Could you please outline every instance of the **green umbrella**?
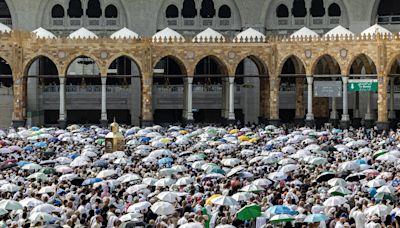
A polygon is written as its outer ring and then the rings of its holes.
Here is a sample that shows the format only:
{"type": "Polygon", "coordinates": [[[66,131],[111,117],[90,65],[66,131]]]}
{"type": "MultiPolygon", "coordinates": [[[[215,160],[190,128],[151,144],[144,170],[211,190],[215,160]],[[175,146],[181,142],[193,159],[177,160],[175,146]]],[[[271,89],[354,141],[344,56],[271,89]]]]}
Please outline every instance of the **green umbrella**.
{"type": "Polygon", "coordinates": [[[209,169],[207,170],[207,174],[214,173],[225,174],[225,171],[220,168],[211,168],[213,169],[209,169]]]}
{"type": "Polygon", "coordinates": [[[94,142],[97,144],[104,144],[105,140],[106,139],[98,139],[94,142]]]}
{"type": "Polygon", "coordinates": [[[344,196],[352,193],[351,191],[346,188],[342,186],[335,186],[331,188],[328,192],[331,196],[344,196]]]}
{"type": "Polygon", "coordinates": [[[373,154],[373,158],[375,159],[380,156],[385,154],[389,151],[382,149],[380,150],[379,150],[373,154]]]}
{"type": "Polygon", "coordinates": [[[394,200],[394,196],[388,193],[384,192],[380,192],[376,194],[375,194],[374,198],[379,200],[383,200],[383,199],[392,201],[394,200]]]}
{"type": "Polygon", "coordinates": [[[290,222],[295,220],[296,219],[291,216],[286,214],[277,214],[279,215],[274,215],[269,221],[272,223],[279,223],[290,222]]]}
{"type": "Polygon", "coordinates": [[[46,174],[39,172],[32,174],[26,178],[29,179],[44,180],[48,180],[48,176],[46,174]]]}
{"type": "Polygon", "coordinates": [[[43,168],[38,172],[50,175],[51,174],[55,173],[57,171],[53,168],[49,167],[45,167],[43,168]]]}
{"type": "Polygon", "coordinates": [[[247,205],[239,210],[236,215],[236,218],[243,221],[247,220],[251,220],[256,218],[260,216],[261,214],[261,208],[260,206],[255,204],[250,204],[252,205],[247,205]]]}

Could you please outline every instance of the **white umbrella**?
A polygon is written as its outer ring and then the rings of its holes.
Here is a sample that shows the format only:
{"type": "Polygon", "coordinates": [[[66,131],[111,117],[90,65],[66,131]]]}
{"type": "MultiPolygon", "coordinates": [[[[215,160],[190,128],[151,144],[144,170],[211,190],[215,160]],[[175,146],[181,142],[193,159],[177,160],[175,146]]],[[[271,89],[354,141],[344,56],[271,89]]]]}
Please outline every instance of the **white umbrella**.
{"type": "Polygon", "coordinates": [[[180,228],[202,228],[204,227],[203,224],[192,222],[191,223],[187,223],[180,226],[180,228]]]}
{"type": "Polygon", "coordinates": [[[369,181],[368,180],[367,185],[368,187],[373,188],[380,187],[386,184],[386,181],[383,179],[374,179],[369,181]]]}
{"type": "Polygon", "coordinates": [[[157,195],[157,198],[163,201],[164,201],[168,202],[173,203],[179,200],[179,196],[176,193],[168,191],[164,191],[166,192],[162,192],[157,195]]]}
{"type": "Polygon", "coordinates": [[[380,217],[384,217],[388,215],[390,213],[391,209],[385,205],[381,204],[376,204],[378,205],[375,205],[366,209],[364,213],[369,216],[371,216],[376,215],[380,217]]]}
{"type": "Polygon", "coordinates": [[[225,166],[233,167],[238,165],[239,163],[240,165],[241,160],[240,160],[236,158],[227,158],[229,159],[224,159],[222,160],[222,164],[225,166]]]}
{"type": "Polygon", "coordinates": [[[63,165],[55,167],[56,172],[65,174],[66,173],[74,172],[73,171],[73,169],[67,166],[64,166],[63,165]]]}
{"type": "Polygon", "coordinates": [[[122,222],[126,222],[131,221],[138,218],[142,218],[143,216],[142,214],[138,213],[129,213],[124,215],[123,215],[118,219],[122,222]]]}
{"type": "Polygon", "coordinates": [[[338,193],[346,195],[353,193],[348,189],[342,186],[335,186],[330,189],[328,191],[329,194],[336,193],[338,193]]]}
{"type": "Polygon", "coordinates": [[[300,166],[293,164],[289,164],[284,166],[280,169],[280,172],[287,173],[294,171],[300,168],[298,167],[300,166]]]}
{"type": "Polygon", "coordinates": [[[55,212],[59,212],[63,211],[59,208],[47,203],[43,204],[37,206],[32,209],[32,212],[41,212],[50,213],[48,214],[55,212]]]}
{"type": "Polygon", "coordinates": [[[197,161],[196,161],[192,163],[191,167],[194,169],[200,170],[201,168],[205,163],[205,161],[201,160],[197,161]]]}
{"type": "Polygon", "coordinates": [[[67,157],[57,157],[59,158],[54,159],[61,164],[70,164],[72,161],[73,160],[67,157]]]}
{"type": "Polygon", "coordinates": [[[219,196],[217,197],[216,197],[212,199],[211,200],[212,203],[219,205],[230,206],[239,205],[239,204],[236,200],[229,196],[219,196]]]}
{"type": "Polygon", "coordinates": [[[126,156],[126,155],[124,151],[116,151],[112,153],[114,156],[114,157],[119,158],[127,157],[126,156]]]}
{"type": "Polygon", "coordinates": [[[243,166],[238,166],[233,168],[232,168],[226,176],[228,177],[232,176],[238,172],[239,172],[245,169],[243,166]]]}
{"type": "Polygon", "coordinates": [[[31,163],[29,164],[27,164],[22,167],[23,170],[26,170],[35,171],[39,170],[43,167],[37,164],[31,163]]]}
{"type": "Polygon", "coordinates": [[[73,173],[69,174],[65,174],[59,177],[58,180],[59,182],[66,181],[70,181],[79,177],[77,174],[73,173]]]}
{"type": "Polygon", "coordinates": [[[25,198],[19,201],[20,204],[24,207],[33,207],[43,204],[43,202],[42,201],[35,198],[33,198],[27,197],[29,198],[25,198]]]}
{"type": "Polygon", "coordinates": [[[31,220],[33,222],[48,222],[54,220],[55,218],[51,215],[47,213],[41,212],[33,212],[35,213],[31,213],[30,217],[29,215],[29,220],[31,220]]]}
{"type": "Polygon", "coordinates": [[[253,184],[258,185],[264,187],[268,186],[272,184],[272,181],[268,180],[270,179],[261,178],[259,179],[257,179],[252,182],[253,184]]]}
{"type": "Polygon", "coordinates": [[[119,181],[123,183],[127,183],[132,181],[141,180],[141,177],[139,175],[130,173],[129,174],[125,174],[117,179],[119,181]]]}
{"type": "Polygon", "coordinates": [[[167,202],[162,202],[161,201],[154,203],[150,208],[155,214],[160,215],[169,215],[175,213],[175,209],[173,205],[172,204],[167,202]]]}
{"type": "Polygon", "coordinates": [[[150,207],[151,205],[152,204],[146,201],[144,201],[142,202],[136,203],[131,205],[131,206],[128,207],[127,212],[129,213],[138,212],[142,210],[144,210],[150,207]]]}
{"type": "Polygon", "coordinates": [[[247,192],[257,192],[264,191],[266,190],[262,187],[258,185],[254,184],[250,184],[248,185],[247,185],[241,188],[240,191],[247,192]]]}
{"type": "Polygon", "coordinates": [[[174,170],[176,169],[168,168],[164,168],[160,170],[159,169],[158,174],[161,178],[162,177],[170,176],[171,175],[178,172],[179,171],[174,170]]]}
{"type": "Polygon", "coordinates": [[[69,165],[72,167],[79,167],[84,166],[89,164],[88,159],[87,157],[83,156],[79,156],[73,160],[69,165]]]}
{"type": "Polygon", "coordinates": [[[142,181],[142,183],[150,186],[154,186],[155,184],[158,180],[154,178],[148,177],[147,178],[143,178],[142,181]]]}
{"type": "Polygon", "coordinates": [[[164,178],[162,179],[158,179],[160,180],[156,181],[154,185],[158,187],[163,187],[173,185],[175,182],[175,180],[170,178],[164,178]]]}
{"type": "Polygon", "coordinates": [[[41,194],[51,193],[55,193],[56,191],[56,189],[54,187],[50,186],[44,186],[46,187],[42,187],[39,191],[38,193],[41,194]]]}
{"type": "Polygon", "coordinates": [[[87,151],[83,153],[82,152],[82,156],[90,157],[91,158],[99,156],[94,152],[92,151],[87,151]]]}
{"type": "Polygon", "coordinates": [[[285,158],[281,160],[277,163],[281,165],[295,164],[298,163],[293,159],[291,158],[285,158]]]}
{"type": "Polygon", "coordinates": [[[235,226],[231,225],[219,225],[214,228],[237,228],[235,226]]]}
{"type": "Polygon", "coordinates": [[[0,191],[5,192],[9,192],[13,193],[18,191],[20,188],[20,187],[14,184],[10,183],[7,183],[5,184],[0,187],[0,191]]]}
{"type": "Polygon", "coordinates": [[[398,157],[397,157],[392,154],[387,153],[385,154],[380,156],[375,159],[381,161],[385,162],[392,163],[393,163],[397,161],[398,159],[398,157]]]}
{"type": "Polygon", "coordinates": [[[377,189],[377,192],[380,193],[380,192],[385,193],[391,194],[393,195],[395,193],[396,189],[394,187],[386,185],[383,186],[377,189]]]}
{"type": "Polygon", "coordinates": [[[330,179],[327,183],[331,186],[333,187],[334,186],[347,186],[347,182],[342,178],[332,178],[334,179],[330,179]]]}
{"type": "Polygon", "coordinates": [[[344,171],[348,171],[359,170],[360,166],[357,162],[353,161],[346,161],[348,162],[344,162],[339,165],[339,169],[344,171]]]}
{"type": "Polygon", "coordinates": [[[345,197],[340,196],[333,196],[324,201],[323,205],[329,207],[331,207],[341,205],[347,202],[347,199],[343,198],[345,197]]]}
{"type": "Polygon", "coordinates": [[[145,184],[138,184],[133,186],[132,186],[127,189],[126,190],[127,193],[131,194],[142,191],[146,191],[147,189],[147,185],[145,184]]]}
{"type": "Polygon", "coordinates": [[[184,167],[186,166],[180,165],[175,165],[171,167],[171,168],[177,172],[184,172],[188,171],[188,168],[184,167]]]}
{"type": "Polygon", "coordinates": [[[14,211],[18,210],[23,209],[23,206],[18,202],[14,200],[6,200],[4,199],[0,201],[0,209],[6,209],[4,210],[14,211]]]}
{"type": "Polygon", "coordinates": [[[101,171],[97,174],[97,178],[102,178],[102,179],[113,176],[117,174],[116,170],[115,170],[110,169],[101,171]]]}
{"type": "Polygon", "coordinates": [[[179,178],[176,182],[175,185],[179,186],[183,186],[193,183],[193,181],[194,181],[192,177],[181,177],[183,178],[179,178]]]}
{"type": "Polygon", "coordinates": [[[286,179],[287,177],[287,175],[285,173],[281,172],[272,172],[274,173],[270,173],[268,176],[268,178],[275,181],[282,180],[286,179]]]}
{"type": "Polygon", "coordinates": [[[236,194],[232,195],[232,198],[236,200],[237,201],[246,201],[250,199],[253,195],[251,193],[247,192],[237,192],[239,193],[234,193],[236,194]]]}

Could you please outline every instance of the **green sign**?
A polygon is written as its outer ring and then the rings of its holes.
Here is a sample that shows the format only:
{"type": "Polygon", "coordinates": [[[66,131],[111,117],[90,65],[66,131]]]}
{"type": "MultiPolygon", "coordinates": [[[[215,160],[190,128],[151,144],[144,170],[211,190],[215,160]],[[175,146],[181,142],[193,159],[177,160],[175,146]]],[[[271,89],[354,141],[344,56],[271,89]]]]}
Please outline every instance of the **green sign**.
{"type": "Polygon", "coordinates": [[[375,79],[350,79],[348,83],[348,91],[351,92],[377,92],[378,90],[378,81],[375,79]]]}

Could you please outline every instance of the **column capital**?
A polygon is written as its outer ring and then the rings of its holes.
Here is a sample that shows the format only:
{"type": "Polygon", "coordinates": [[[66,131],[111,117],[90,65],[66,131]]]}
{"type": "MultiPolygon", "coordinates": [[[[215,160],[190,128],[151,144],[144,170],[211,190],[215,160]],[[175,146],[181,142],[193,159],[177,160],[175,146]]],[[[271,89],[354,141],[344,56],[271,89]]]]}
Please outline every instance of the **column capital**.
{"type": "Polygon", "coordinates": [[[313,82],[313,76],[312,75],[308,75],[306,76],[307,80],[307,84],[312,84],[313,82]]]}
{"type": "Polygon", "coordinates": [[[184,78],[184,82],[189,83],[187,84],[192,84],[193,82],[194,77],[192,76],[187,76],[185,77],[184,78]]]}
{"type": "Polygon", "coordinates": [[[233,84],[235,80],[235,77],[230,76],[228,77],[229,83],[233,84]]]}
{"type": "Polygon", "coordinates": [[[60,84],[65,84],[66,80],[66,78],[64,77],[59,77],[60,84]]]}
{"type": "Polygon", "coordinates": [[[101,80],[102,84],[106,84],[107,78],[108,77],[103,77],[102,75],[101,80]]]}
{"type": "Polygon", "coordinates": [[[344,84],[347,84],[349,79],[350,78],[346,75],[344,75],[341,77],[344,84]]]}

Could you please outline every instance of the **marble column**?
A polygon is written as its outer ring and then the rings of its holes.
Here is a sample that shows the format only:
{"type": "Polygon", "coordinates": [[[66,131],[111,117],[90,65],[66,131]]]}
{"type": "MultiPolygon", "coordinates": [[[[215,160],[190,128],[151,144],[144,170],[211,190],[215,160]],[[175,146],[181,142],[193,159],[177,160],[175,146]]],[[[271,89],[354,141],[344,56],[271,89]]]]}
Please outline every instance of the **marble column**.
{"type": "Polygon", "coordinates": [[[192,96],[193,92],[192,93],[193,85],[193,77],[186,77],[184,82],[185,84],[185,105],[184,118],[186,122],[193,122],[194,118],[193,117],[193,111],[192,113],[193,107],[193,100],[192,96]]]}
{"type": "Polygon", "coordinates": [[[101,90],[101,119],[100,121],[102,126],[107,126],[108,122],[107,117],[106,98],[106,84],[107,78],[105,77],[101,77],[101,81],[102,85],[101,90]]]}
{"type": "Polygon", "coordinates": [[[233,77],[229,77],[229,105],[228,122],[232,123],[233,122],[235,121],[234,102],[234,83],[235,78],[233,77]]]}
{"type": "Polygon", "coordinates": [[[307,83],[308,87],[307,100],[308,101],[307,106],[307,111],[306,120],[308,121],[312,121],[314,120],[313,107],[313,77],[311,76],[307,76],[307,83]]]}
{"type": "Polygon", "coordinates": [[[66,110],[65,91],[65,86],[66,78],[64,77],[60,77],[59,79],[60,83],[59,92],[59,122],[60,128],[65,128],[66,126],[66,110]]]}
{"type": "Polygon", "coordinates": [[[348,128],[350,124],[350,118],[348,112],[348,90],[347,85],[348,87],[348,82],[349,78],[346,76],[342,76],[343,86],[343,95],[342,93],[343,99],[343,112],[341,120],[341,127],[344,128],[348,128]]]}
{"type": "Polygon", "coordinates": [[[304,78],[302,77],[298,77],[294,80],[296,80],[296,100],[295,119],[295,123],[300,125],[304,123],[305,110],[304,105],[304,78]]]}
{"type": "Polygon", "coordinates": [[[389,128],[388,116],[387,101],[387,91],[388,83],[389,79],[387,75],[381,74],[382,75],[378,75],[378,117],[376,125],[379,130],[388,130],[389,128]]]}
{"type": "Polygon", "coordinates": [[[269,124],[274,125],[278,125],[280,124],[279,113],[279,102],[280,82],[280,78],[276,76],[272,75],[270,77],[270,94],[269,105],[270,107],[269,124]]]}
{"type": "Polygon", "coordinates": [[[153,124],[153,109],[152,105],[153,105],[152,99],[153,99],[152,95],[153,77],[152,73],[143,72],[142,77],[142,95],[141,120],[141,125],[144,126],[152,126],[153,124]]]}
{"type": "Polygon", "coordinates": [[[394,109],[394,82],[395,78],[393,77],[391,77],[390,80],[390,106],[389,117],[388,115],[389,120],[395,120],[396,118],[396,113],[394,109]]]}

